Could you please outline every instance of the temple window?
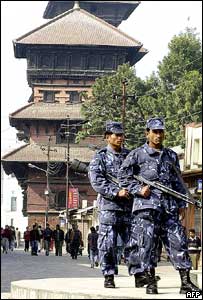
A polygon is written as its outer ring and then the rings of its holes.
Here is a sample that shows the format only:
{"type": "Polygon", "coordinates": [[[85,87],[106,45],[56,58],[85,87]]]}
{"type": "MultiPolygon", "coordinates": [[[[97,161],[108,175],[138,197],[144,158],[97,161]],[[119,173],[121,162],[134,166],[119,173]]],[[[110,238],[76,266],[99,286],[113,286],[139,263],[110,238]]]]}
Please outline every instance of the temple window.
{"type": "Polygon", "coordinates": [[[81,102],[80,95],[78,91],[71,91],[69,92],[70,98],[70,102],[73,103],[77,103],[81,102]]]}
{"type": "Polygon", "coordinates": [[[43,102],[50,103],[55,102],[55,91],[43,91],[43,102]]]}

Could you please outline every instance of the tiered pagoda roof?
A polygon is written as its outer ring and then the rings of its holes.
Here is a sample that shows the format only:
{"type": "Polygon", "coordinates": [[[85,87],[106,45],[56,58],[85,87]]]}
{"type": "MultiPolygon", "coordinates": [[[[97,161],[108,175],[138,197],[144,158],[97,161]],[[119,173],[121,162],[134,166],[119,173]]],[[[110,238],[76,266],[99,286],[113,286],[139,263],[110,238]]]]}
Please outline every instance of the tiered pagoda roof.
{"type": "Polygon", "coordinates": [[[68,47],[74,46],[93,47],[105,47],[103,46],[126,48],[134,51],[134,63],[141,59],[147,52],[147,50],[143,48],[141,43],[134,39],[115,27],[80,8],[74,8],[56,17],[50,21],[35,29],[20,37],[13,41],[15,57],[20,58],[25,58],[27,50],[33,45],[38,47],[48,45],[54,45],[68,47]]]}
{"type": "MultiPolygon", "coordinates": [[[[2,157],[2,162],[17,162],[15,161],[22,162],[27,162],[25,163],[33,162],[46,163],[47,161],[47,157],[46,153],[42,149],[44,144],[29,143],[31,144],[22,145],[20,148],[14,150],[9,153],[8,153],[2,157]]],[[[88,162],[93,158],[94,152],[88,147],[83,146],[81,147],[76,144],[71,144],[70,151],[70,162],[74,159],[82,160],[84,162],[88,162]]],[[[52,144],[51,149],[55,151],[50,151],[50,161],[53,162],[66,162],[66,148],[67,147],[54,144],[52,144]]]]}
{"type": "Polygon", "coordinates": [[[140,3],[140,1],[49,1],[42,17],[46,19],[51,19],[64,12],[73,8],[75,2],[79,2],[80,7],[91,13],[117,27],[122,21],[127,19],[130,15],[137,7],[140,3]],[[112,10],[109,10],[110,5],[112,10]],[[108,10],[107,9],[108,6],[108,10]]]}
{"type": "Polygon", "coordinates": [[[65,120],[67,117],[67,115],[71,116],[71,120],[81,120],[83,119],[81,115],[81,107],[82,103],[75,104],[51,103],[38,102],[36,103],[31,103],[25,106],[10,114],[9,117],[11,126],[15,126],[16,122],[20,120],[65,120]]]}

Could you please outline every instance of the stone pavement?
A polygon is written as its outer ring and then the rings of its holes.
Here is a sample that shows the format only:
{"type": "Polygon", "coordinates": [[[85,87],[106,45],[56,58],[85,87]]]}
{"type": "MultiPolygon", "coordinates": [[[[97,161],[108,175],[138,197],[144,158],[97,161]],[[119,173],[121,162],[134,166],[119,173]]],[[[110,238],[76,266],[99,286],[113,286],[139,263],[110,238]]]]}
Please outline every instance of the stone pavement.
{"type": "MultiPolygon", "coordinates": [[[[145,288],[134,288],[134,276],[128,277],[127,268],[123,264],[119,266],[119,275],[115,277],[116,289],[105,289],[103,286],[103,278],[98,267],[91,270],[89,261],[87,255],[79,256],[77,260],[72,260],[68,254],[61,257],[55,257],[53,253],[48,257],[44,256],[44,253],[40,253],[38,257],[34,257],[27,253],[25,253],[21,250],[16,250],[15,253],[10,253],[6,256],[2,254],[2,263],[3,269],[2,276],[3,282],[2,299],[186,299],[186,295],[179,295],[180,281],[178,272],[174,270],[170,263],[162,261],[157,268],[157,273],[161,278],[158,284],[159,290],[159,295],[146,295],[145,288]],[[4,272],[6,267],[8,268],[7,275],[10,276],[11,287],[11,291],[4,287],[4,272]],[[14,255],[17,269],[18,276],[11,276],[13,268],[11,264],[14,260],[14,255]],[[11,269],[9,270],[9,265],[11,269]]],[[[191,272],[198,273],[198,282],[201,287],[201,270],[191,272]]],[[[197,299],[202,299],[202,297],[198,297],[197,299]]],[[[195,274],[192,278],[195,279],[195,274]]]]}

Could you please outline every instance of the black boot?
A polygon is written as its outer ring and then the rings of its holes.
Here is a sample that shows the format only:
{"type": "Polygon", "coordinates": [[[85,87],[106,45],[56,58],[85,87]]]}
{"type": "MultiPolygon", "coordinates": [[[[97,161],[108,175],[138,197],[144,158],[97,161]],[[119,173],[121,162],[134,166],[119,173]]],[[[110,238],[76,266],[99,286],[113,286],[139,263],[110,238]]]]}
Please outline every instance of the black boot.
{"type": "Polygon", "coordinates": [[[150,281],[146,288],[146,294],[158,294],[157,281],[161,279],[160,278],[159,276],[155,276],[155,270],[154,268],[150,270],[149,275],[150,281]]]}
{"type": "Polygon", "coordinates": [[[105,275],[104,287],[107,288],[115,288],[114,275],[105,275]]]}
{"type": "Polygon", "coordinates": [[[145,285],[149,284],[151,282],[152,278],[151,276],[154,276],[156,281],[160,280],[160,277],[159,276],[155,276],[155,269],[151,269],[150,272],[151,273],[144,271],[146,272],[138,273],[135,275],[134,274],[135,280],[135,287],[140,288],[138,287],[143,287],[145,285]]]}
{"type": "Polygon", "coordinates": [[[134,275],[135,279],[135,287],[138,288],[143,287],[143,286],[148,284],[149,282],[149,278],[146,272],[141,272],[143,273],[138,273],[134,275]]]}
{"type": "Polygon", "coordinates": [[[202,290],[201,290],[195,285],[191,282],[189,274],[189,271],[184,269],[180,269],[179,271],[181,279],[181,283],[180,294],[186,294],[188,292],[196,291],[201,293],[202,295],[202,290]]]}

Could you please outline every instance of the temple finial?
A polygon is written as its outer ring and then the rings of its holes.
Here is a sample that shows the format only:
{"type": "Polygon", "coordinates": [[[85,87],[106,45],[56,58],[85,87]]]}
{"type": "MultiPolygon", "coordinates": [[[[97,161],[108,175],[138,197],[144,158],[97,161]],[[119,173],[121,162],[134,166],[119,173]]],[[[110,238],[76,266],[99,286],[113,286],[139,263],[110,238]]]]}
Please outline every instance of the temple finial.
{"type": "Polygon", "coordinates": [[[79,1],[74,1],[74,5],[73,9],[77,9],[80,8],[79,3],[79,1]]]}

